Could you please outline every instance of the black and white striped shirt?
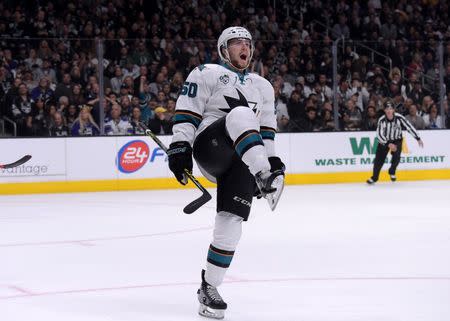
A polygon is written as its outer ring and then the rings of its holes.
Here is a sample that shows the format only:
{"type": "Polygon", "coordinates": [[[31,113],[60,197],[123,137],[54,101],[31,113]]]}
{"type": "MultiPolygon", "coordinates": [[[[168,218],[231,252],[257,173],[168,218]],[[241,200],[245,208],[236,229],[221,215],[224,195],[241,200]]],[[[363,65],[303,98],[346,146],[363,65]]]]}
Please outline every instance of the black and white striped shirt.
{"type": "Polygon", "coordinates": [[[384,145],[391,142],[402,139],[402,129],[405,129],[417,140],[421,139],[420,138],[416,130],[406,118],[402,115],[398,113],[394,113],[394,116],[392,120],[387,119],[386,115],[383,116],[378,120],[377,133],[378,142],[384,145]]]}

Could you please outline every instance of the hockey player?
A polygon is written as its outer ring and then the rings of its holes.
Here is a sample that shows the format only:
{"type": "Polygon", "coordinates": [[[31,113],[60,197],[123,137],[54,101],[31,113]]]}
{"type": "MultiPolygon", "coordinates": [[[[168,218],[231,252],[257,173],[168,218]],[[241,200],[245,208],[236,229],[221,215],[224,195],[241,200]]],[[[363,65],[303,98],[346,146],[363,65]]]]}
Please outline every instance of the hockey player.
{"type": "Polygon", "coordinates": [[[188,183],[183,169],[193,170],[192,153],[203,174],[210,180],[217,183],[217,209],[213,239],[208,250],[206,268],[201,274],[202,280],[200,288],[197,293],[200,304],[199,314],[211,318],[222,319],[227,305],[217,291],[231,262],[241,235],[241,223],[248,219],[254,193],[273,201],[272,208],[279,199],[284,182],[284,165],[275,152],[274,142],[276,123],[274,100],[274,89],[268,81],[256,74],[250,74],[247,70],[250,64],[254,50],[251,34],[244,27],[231,27],[224,30],[220,36],[217,45],[222,64],[212,64],[200,65],[189,74],[176,105],[173,130],[173,140],[168,151],[169,159],[169,167],[181,184],[188,183]]]}

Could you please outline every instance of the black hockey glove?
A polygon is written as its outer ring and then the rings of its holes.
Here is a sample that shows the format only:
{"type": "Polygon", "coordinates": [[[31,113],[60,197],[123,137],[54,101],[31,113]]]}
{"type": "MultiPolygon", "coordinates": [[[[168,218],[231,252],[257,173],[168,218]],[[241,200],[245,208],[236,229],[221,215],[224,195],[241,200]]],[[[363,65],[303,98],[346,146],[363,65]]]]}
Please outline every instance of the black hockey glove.
{"type": "Polygon", "coordinates": [[[192,172],[193,165],[192,156],[192,149],[189,143],[185,141],[171,143],[167,152],[170,170],[173,172],[176,178],[182,185],[187,185],[188,179],[184,171],[186,169],[190,172],[192,172]]]}
{"type": "MultiPolygon", "coordinates": [[[[270,171],[273,172],[276,170],[281,170],[284,174],[285,169],[285,165],[281,160],[280,158],[276,156],[273,156],[268,158],[271,167],[270,171]]],[[[256,183],[255,182],[255,187],[254,194],[258,199],[262,198],[262,194],[256,183]]]]}

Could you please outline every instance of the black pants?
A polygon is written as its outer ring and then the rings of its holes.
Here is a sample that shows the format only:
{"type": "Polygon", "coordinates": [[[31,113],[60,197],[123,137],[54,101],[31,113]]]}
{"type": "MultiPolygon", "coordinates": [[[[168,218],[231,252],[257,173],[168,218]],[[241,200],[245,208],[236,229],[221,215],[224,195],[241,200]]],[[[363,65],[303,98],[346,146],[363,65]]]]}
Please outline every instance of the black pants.
{"type": "Polygon", "coordinates": [[[225,116],[206,128],[203,132],[199,134],[194,143],[193,155],[198,164],[212,176],[216,178],[217,184],[217,212],[224,211],[237,215],[247,220],[250,213],[251,206],[255,188],[255,181],[254,177],[250,172],[247,166],[237,154],[233,146],[233,142],[227,132],[225,125],[225,116]]]}
{"type": "MultiPolygon", "coordinates": [[[[382,144],[378,144],[374,163],[372,179],[377,182],[380,172],[383,166],[389,151],[389,143],[384,145],[382,144]]],[[[391,165],[389,169],[389,175],[395,175],[398,165],[399,165],[402,148],[402,140],[398,140],[391,142],[396,145],[397,149],[392,155],[391,165]]]]}

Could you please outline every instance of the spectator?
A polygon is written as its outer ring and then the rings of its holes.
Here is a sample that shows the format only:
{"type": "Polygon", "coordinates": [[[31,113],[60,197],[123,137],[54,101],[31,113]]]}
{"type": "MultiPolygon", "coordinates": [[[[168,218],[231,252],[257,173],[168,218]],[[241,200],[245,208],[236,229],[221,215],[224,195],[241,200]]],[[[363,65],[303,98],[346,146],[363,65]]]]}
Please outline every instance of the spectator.
{"type": "Polygon", "coordinates": [[[361,130],[362,119],[362,115],[360,110],[356,106],[354,100],[350,99],[346,102],[346,106],[345,115],[348,116],[348,120],[345,121],[343,129],[346,130],[361,130]]]}
{"type": "Polygon", "coordinates": [[[18,67],[18,61],[12,57],[12,53],[11,50],[7,49],[6,48],[3,52],[3,58],[2,56],[3,63],[7,68],[8,69],[13,71],[17,69],[18,67]]]}
{"type": "Polygon", "coordinates": [[[130,116],[132,111],[131,112],[132,107],[131,105],[131,101],[128,95],[124,95],[126,96],[122,96],[120,99],[121,115],[124,116],[130,116]]]}
{"type": "Polygon", "coordinates": [[[114,76],[111,80],[111,88],[114,93],[118,95],[119,93],[120,95],[120,89],[123,83],[123,73],[121,68],[119,67],[121,66],[116,66],[114,70],[114,76]]]}
{"type": "Polygon", "coordinates": [[[130,87],[133,88],[133,82],[139,75],[139,67],[135,64],[134,64],[132,59],[130,58],[126,60],[126,63],[123,69],[122,70],[124,79],[128,77],[131,77],[131,84],[126,84],[130,87]]]}
{"type": "MultiPolygon", "coordinates": [[[[286,81],[281,74],[275,77],[274,83],[277,82],[280,88],[282,97],[284,98],[289,97],[294,89],[294,88],[289,81],[286,81]]],[[[284,64],[280,66],[280,73],[283,68],[286,68],[286,64],[285,66],[284,64]]]]}
{"type": "Polygon", "coordinates": [[[22,82],[25,83],[29,92],[36,87],[37,87],[38,83],[38,82],[33,79],[33,76],[31,72],[27,70],[28,71],[25,71],[23,76],[22,78],[22,82]]]}
{"type": "Polygon", "coordinates": [[[349,38],[350,34],[350,30],[346,23],[347,23],[347,19],[345,15],[346,14],[340,14],[338,18],[338,23],[337,23],[333,26],[332,33],[334,38],[337,39],[343,37],[345,38],[349,38]]]}
{"type": "Polygon", "coordinates": [[[65,112],[69,105],[69,101],[68,97],[64,96],[61,96],[58,101],[57,110],[61,112],[65,112]]]}
{"type": "Polygon", "coordinates": [[[382,75],[378,74],[376,75],[375,76],[374,81],[370,90],[371,94],[374,94],[379,96],[386,97],[388,94],[388,90],[385,84],[385,81],[382,75]]]}
{"type": "Polygon", "coordinates": [[[422,101],[424,97],[428,95],[428,92],[426,91],[422,88],[422,84],[418,81],[417,81],[413,83],[413,88],[411,92],[409,93],[408,98],[410,98],[412,99],[414,103],[418,104],[422,101]]]}
{"type": "Polygon", "coordinates": [[[32,134],[32,105],[34,101],[28,93],[27,87],[23,82],[18,87],[18,94],[12,100],[11,108],[9,113],[17,125],[18,136],[28,136],[32,134]]]}
{"type": "Polygon", "coordinates": [[[151,58],[152,61],[157,61],[159,65],[160,64],[165,61],[166,58],[163,50],[161,49],[160,44],[160,39],[156,36],[154,36],[151,41],[151,46],[149,50],[149,51],[151,58]]]}
{"type": "Polygon", "coordinates": [[[161,106],[159,106],[154,109],[155,114],[154,118],[149,120],[148,126],[150,130],[156,134],[171,134],[172,132],[172,128],[173,124],[172,119],[168,113],[167,115],[167,109],[161,106]]]}
{"type": "Polygon", "coordinates": [[[422,58],[420,54],[419,53],[415,53],[411,62],[406,69],[406,76],[409,78],[411,74],[416,73],[420,73],[424,72],[424,69],[422,63],[422,58]]]}
{"type": "Polygon", "coordinates": [[[154,117],[153,112],[150,106],[150,102],[152,98],[152,94],[150,92],[150,88],[145,76],[141,76],[140,78],[139,95],[138,94],[139,99],[139,103],[141,111],[141,119],[144,123],[148,123],[149,119],[154,117]]]}
{"type": "Polygon", "coordinates": [[[287,124],[289,121],[289,116],[288,112],[287,107],[282,98],[281,89],[279,82],[275,82],[273,86],[274,90],[275,98],[275,110],[277,121],[277,130],[281,131],[285,131],[287,128],[286,129],[287,124]]]}
{"type": "Polygon", "coordinates": [[[327,79],[325,74],[320,74],[319,76],[319,80],[316,86],[316,91],[315,89],[316,94],[320,96],[320,100],[323,102],[326,100],[332,99],[332,95],[333,93],[331,89],[328,85],[327,83],[327,79]]]}
{"type": "Polygon", "coordinates": [[[81,71],[80,67],[75,65],[76,66],[73,66],[70,73],[72,82],[81,86],[85,87],[86,83],[81,72],[81,71]]]}
{"type": "Polygon", "coordinates": [[[72,104],[76,106],[81,106],[85,104],[86,104],[86,100],[82,92],[81,86],[80,84],[76,84],[72,87],[72,91],[70,95],[69,96],[69,100],[70,104],[72,104]]]}
{"type": "Polygon", "coordinates": [[[172,99],[168,99],[166,109],[167,109],[166,114],[167,115],[169,119],[173,120],[173,117],[175,114],[176,101],[172,99]]]}
{"type": "Polygon", "coordinates": [[[49,136],[54,137],[62,137],[69,136],[69,128],[64,123],[64,118],[62,113],[58,111],[54,113],[53,118],[53,125],[50,127],[49,132],[49,136]]]}
{"type": "Polygon", "coordinates": [[[78,118],[74,122],[71,129],[71,136],[97,136],[100,134],[100,130],[98,126],[95,122],[92,116],[90,111],[91,107],[84,105],[81,109],[78,118]]]}
{"type": "Polygon", "coordinates": [[[306,107],[306,117],[298,121],[292,121],[290,122],[291,128],[290,132],[291,131],[296,132],[309,132],[318,131],[321,129],[321,125],[317,117],[317,111],[316,109],[312,107],[308,107],[307,109],[306,107]]]}
{"type": "Polygon", "coordinates": [[[48,78],[46,79],[48,79],[50,83],[57,83],[56,72],[53,68],[52,69],[51,62],[48,58],[44,58],[46,59],[43,59],[42,67],[40,67],[36,68],[36,79],[48,78]]]}
{"type": "Polygon", "coordinates": [[[36,50],[33,48],[31,48],[29,52],[29,55],[27,59],[25,59],[26,67],[27,65],[28,69],[32,70],[43,67],[42,66],[43,62],[41,58],[37,57],[36,50]]]}
{"type": "Polygon", "coordinates": [[[132,77],[133,76],[125,76],[123,80],[122,87],[121,85],[120,95],[127,95],[131,96],[134,95],[134,81],[132,77]]]}
{"type": "MultiPolygon", "coordinates": [[[[402,81],[402,77],[400,69],[397,67],[393,67],[389,75],[389,81],[398,85],[401,85],[402,81]]],[[[403,91],[402,94],[403,96],[403,91]]]]}
{"type": "Polygon", "coordinates": [[[51,103],[46,106],[47,112],[47,126],[49,129],[52,125],[53,127],[53,122],[54,114],[57,112],[56,105],[52,103],[51,103]]]}
{"type": "Polygon", "coordinates": [[[250,66],[250,71],[259,75],[262,77],[264,77],[265,76],[264,71],[264,66],[262,58],[260,57],[259,50],[255,49],[255,50],[252,62],[250,66]]]}
{"type": "Polygon", "coordinates": [[[357,78],[352,79],[352,86],[350,90],[350,98],[353,98],[356,105],[359,109],[362,113],[363,112],[365,108],[363,107],[368,103],[370,96],[370,95],[366,88],[362,85],[361,81],[357,78]]]}
{"type": "MultiPolygon", "coordinates": [[[[409,99],[406,99],[403,105],[403,110],[401,111],[396,111],[399,112],[406,116],[407,115],[409,114],[410,106],[414,104],[413,103],[412,99],[408,98],[409,99]]],[[[417,105],[416,107],[416,113],[417,111],[417,105]]]]}
{"type": "Polygon", "coordinates": [[[131,116],[129,121],[132,128],[132,134],[135,135],[143,135],[145,132],[140,125],[141,119],[141,111],[139,107],[133,107],[132,110],[131,116]]]}
{"type": "Polygon", "coordinates": [[[362,129],[368,131],[374,131],[377,129],[377,125],[378,119],[375,104],[373,101],[369,102],[369,103],[364,116],[363,122],[362,129]]]}
{"type": "Polygon", "coordinates": [[[321,121],[320,131],[328,132],[329,131],[334,131],[335,129],[335,124],[332,112],[328,109],[325,109],[322,114],[321,121]]]}
{"type": "Polygon", "coordinates": [[[145,77],[146,79],[149,77],[149,73],[147,65],[141,65],[139,68],[139,75],[138,77],[134,79],[134,86],[133,84],[134,93],[138,93],[139,92],[140,82],[141,77],[145,77]]]}
{"type": "Polygon", "coordinates": [[[164,92],[165,91],[161,91],[163,90],[159,91],[155,99],[157,104],[157,105],[165,107],[167,103],[167,98],[164,92]]]}
{"type": "Polygon", "coordinates": [[[78,117],[79,111],[78,107],[72,104],[71,104],[66,111],[65,115],[66,120],[66,124],[69,130],[71,131],[73,124],[76,120],[78,117]]]}
{"type": "Polygon", "coordinates": [[[31,93],[31,99],[35,100],[40,99],[41,99],[46,103],[53,99],[54,97],[54,92],[49,87],[50,83],[48,79],[46,77],[42,77],[39,82],[39,85],[32,90],[31,93]]]}
{"type": "MultiPolygon", "coordinates": [[[[111,116],[105,119],[105,135],[129,135],[133,133],[133,129],[129,121],[128,122],[128,117],[121,116],[122,112],[122,107],[118,104],[113,104],[111,110],[111,116]]],[[[128,97],[125,96],[121,98],[126,97],[128,100],[128,97]]]]}
{"type": "Polygon", "coordinates": [[[392,14],[388,14],[386,18],[386,22],[381,26],[380,34],[383,39],[392,40],[398,39],[397,38],[397,27],[394,22],[393,16],[392,14]]]}
{"type": "Polygon", "coordinates": [[[415,104],[411,104],[409,107],[408,115],[405,116],[405,118],[416,128],[414,129],[421,130],[426,128],[425,123],[422,117],[418,114],[417,107],[415,104]]]}
{"type": "Polygon", "coordinates": [[[422,103],[419,111],[418,112],[419,115],[423,117],[424,116],[429,113],[429,110],[430,108],[434,103],[433,99],[429,96],[425,96],[421,101],[421,103],[422,103]]]}
{"type": "Polygon", "coordinates": [[[339,105],[343,105],[346,100],[350,98],[352,93],[351,89],[347,80],[342,78],[341,80],[340,78],[339,84],[336,91],[338,101],[339,105]]]}
{"type": "Polygon", "coordinates": [[[305,110],[303,102],[301,101],[301,97],[300,93],[296,90],[294,90],[291,95],[291,96],[287,105],[288,117],[288,119],[292,118],[293,119],[299,120],[305,116],[305,110]]]}
{"type": "Polygon", "coordinates": [[[137,96],[133,96],[131,99],[131,103],[130,112],[129,114],[131,115],[131,109],[135,107],[141,108],[140,107],[139,98],[137,96]]]}
{"type": "Polygon", "coordinates": [[[150,87],[149,92],[155,96],[157,96],[159,91],[162,91],[163,86],[165,82],[165,79],[163,73],[159,72],[154,82],[150,83],[150,87]]]}
{"type": "Polygon", "coordinates": [[[445,125],[444,121],[438,113],[438,111],[437,107],[434,103],[430,108],[429,110],[429,114],[424,115],[423,118],[425,124],[425,128],[428,129],[444,129],[445,125]]]}
{"type": "MultiPolygon", "coordinates": [[[[150,53],[147,50],[144,41],[138,41],[137,44],[135,51],[133,52],[132,59],[133,64],[139,66],[145,65],[150,63],[151,61],[150,53]]],[[[135,78],[137,77],[132,77],[135,78]]]]}
{"type": "Polygon", "coordinates": [[[44,108],[46,103],[41,99],[39,99],[32,104],[32,109],[31,116],[26,120],[31,123],[26,126],[31,129],[30,134],[33,136],[47,136],[48,132],[49,122],[44,108]]]}
{"type": "Polygon", "coordinates": [[[409,77],[407,82],[401,86],[401,91],[402,95],[405,100],[408,98],[414,87],[414,84],[418,81],[418,77],[416,73],[412,73],[409,77]]]}

